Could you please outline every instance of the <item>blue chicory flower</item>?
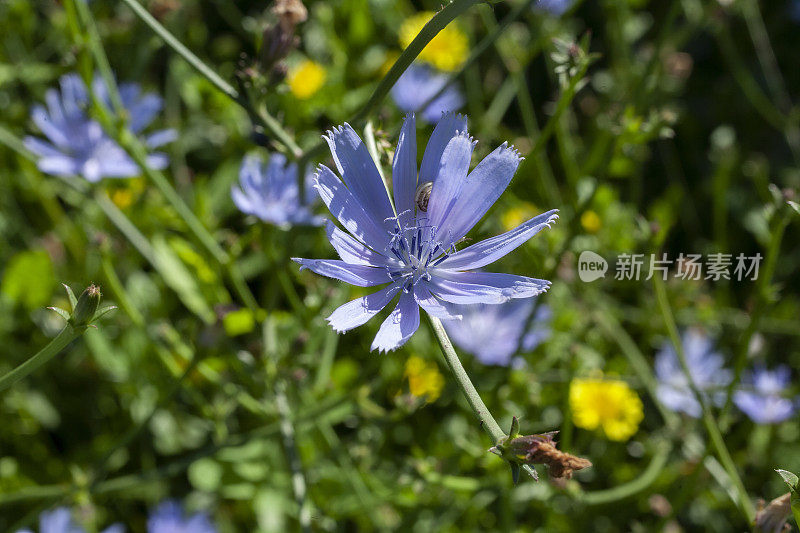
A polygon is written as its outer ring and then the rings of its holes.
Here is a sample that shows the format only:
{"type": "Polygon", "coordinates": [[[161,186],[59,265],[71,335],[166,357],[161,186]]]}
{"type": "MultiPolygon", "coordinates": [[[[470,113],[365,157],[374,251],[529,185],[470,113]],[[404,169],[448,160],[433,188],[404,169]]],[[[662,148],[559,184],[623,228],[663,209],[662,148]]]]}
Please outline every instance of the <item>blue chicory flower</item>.
{"type": "Polygon", "coordinates": [[[216,533],[217,530],[206,513],[197,513],[187,516],[184,512],[180,503],[172,500],[168,500],[161,503],[150,515],[147,522],[147,533],[216,533]]]}
{"type": "Polygon", "coordinates": [[[499,305],[482,304],[463,306],[461,310],[463,318],[459,320],[446,320],[444,324],[453,342],[464,350],[476,356],[478,360],[487,365],[495,365],[508,366],[519,344],[522,351],[531,351],[550,336],[549,322],[552,314],[547,306],[541,305],[537,310],[530,329],[523,337],[523,330],[534,307],[534,301],[530,299],[518,299],[499,305]]]}
{"type": "Polygon", "coordinates": [[[343,181],[322,164],[317,172],[315,186],[325,204],[348,232],[342,231],[330,222],[327,227],[328,238],[342,260],[293,259],[300,265],[322,275],[363,287],[386,285],[378,291],[345,304],[334,311],[327,319],[335,331],[343,332],[364,324],[399,295],[399,302],[380,328],[370,349],[384,351],[396,349],[407,341],[420,325],[419,306],[432,316],[444,319],[461,318],[459,307],[465,304],[498,304],[517,298],[529,298],[539,295],[549,287],[548,281],[523,276],[475,271],[506,255],[556,220],[558,211],[552,210],[527,221],[511,231],[458,250],[455,246],[484,215],[507,187],[521,160],[518,152],[505,143],[493,151],[470,172],[469,168],[475,141],[468,136],[466,118],[462,115],[446,114],[434,129],[417,173],[415,115],[409,114],[403,123],[392,167],[395,206],[393,206],[379,172],[364,143],[348,124],[329,132],[326,138],[343,181]]]}
{"type": "Polygon", "coordinates": [[[459,89],[454,85],[449,85],[442,93],[423,108],[428,101],[437,94],[449,82],[450,76],[438,71],[428,65],[414,63],[402,74],[391,90],[391,94],[397,106],[405,112],[419,112],[427,122],[434,123],[439,121],[445,112],[455,112],[464,105],[464,98],[459,89]]]}
{"type": "Polygon", "coordinates": [[[742,384],[746,387],[736,391],[734,395],[734,403],[753,421],[758,424],[771,424],[781,422],[789,418],[795,413],[795,401],[785,396],[790,384],[790,370],[786,365],[782,365],[771,371],[763,367],[759,367],[743,375],[742,384]]]}
{"type": "Polygon", "coordinates": [[[554,16],[562,16],[572,5],[574,0],[538,0],[533,6],[535,10],[546,12],[554,16]]]}
{"type": "MultiPolygon", "coordinates": [[[[24,138],[24,145],[38,157],[37,166],[41,171],[51,175],[64,176],[80,175],[90,182],[96,182],[103,178],[123,178],[137,176],[140,172],[139,167],[127,153],[104,132],[100,124],[88,116],[89,95],[86,86],[77,74],[67,74],[60,78],[61,92],[51,88],[45,95],[47,107],[36,105],[33,109],[30,117],[49,141],[31,136],[24,138]]],[[[138,86],[134,84],[123,84],[120,88],[122,100],[130,119],[129,127],[133,133],[139,134],[156,116],[161,107],[161,98],[151,94],[141,96],[138,86]]],[[[144,138],[145,145],[152,149],[171,141],[175,138],[174,130],[160,130],[144,138]]],[[[160,170],[168,165],[166,154],[154,153],[147,156],[147,165],[160,170]]],[[[103,81],[95,81],[93,89],[101,101],[108,102],[108,91],[103,81]]]]}
{"type": "MultiPolygon", "coordinates": [[[[710,339],[697,329],[691,329],[683,334],[682,345],[692,380],[699,391],[715,405],[721,405],[725,400],[726,394],[724,389],[730,384],[733,378],[731,370],[723,368],[724,360],[722,355],[714,351],[710,339]]],[[[658,381],[657,395],[660,401],[671,410],[685,413],[698,419],[701,414],[701,406],[694,396],[672,343],[666,342],[655,358],[655,368],[658,381]]]]}
{"type": "MultiPolygon", "coordinates": [[[[60,507],[50,511],[41,512],[39,519],[39,533],[86,533],[85,529],[79,526],[73,521],[71,511],[65,507],[60,507]]],[[[103,533],[123,533],[125,530],[123,526],[119,524],[115,524],[103,530],[103,533]]],[[[32,530],[18,530],[17,533],[32,533],[32,530]]]]}
{"type": "MultiPolygon", "coordinates": [[[[240,169],[240,187],[235,186],[231,187],[231,196],[237,207],[244,213],[253,215],[264,221],[283,227],[294,225],[320,225],[324,223],[324,218],[313,214],[310,209],[312,201],[301,204],[298,183],[298,167],[296,163],[287,164],[287,158],[281,154],[273,154],[266,166],[258,156],[245,156],[240,169]]],[[[313,191],[313,177],[310,173],[305,176],[306,186],[306,200],[317,200],[313,191]]]]}

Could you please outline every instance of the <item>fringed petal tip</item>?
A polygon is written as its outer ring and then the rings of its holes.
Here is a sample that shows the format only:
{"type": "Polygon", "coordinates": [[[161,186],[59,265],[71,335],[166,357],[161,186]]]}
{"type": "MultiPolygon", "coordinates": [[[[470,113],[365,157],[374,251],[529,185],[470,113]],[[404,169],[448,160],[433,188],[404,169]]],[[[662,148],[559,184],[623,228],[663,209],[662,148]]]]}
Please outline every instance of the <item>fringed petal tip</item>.
{"type": "Polygon", "coordinates": [[[551,228],[551,225],[555,223],[559,218],[558,210],[554,209],[544,214],[549,215],[547,219],[543,224],[545,226],[549,229],[551,228]]]}
{"type": "Polygon", "coordinates": [[[502,154],[507,151],[509,151],[516,157],[519,162],[525,159],[520,153],[517,148],[513,145],[508,143],[507,140],[500,145],[499,149],[499,153],[502,154]]]}
{"type": "Polygon", "coordinates": [[[304,262],[308,260],[307,259],[295,257],[291,257],[293,258],[289,258],[294,262],[300,264],[300,271],[301,271],[308,268],[308,266],[304,262]]]}
{"type": "Polygon", "coordinates": [[[343,124],[331,127],[328,131],[327,129],[325,133],[322,137],[330,145],[333,141],[335,136],[344,133],[345,129],[348,129],[355,132],[348,122],[344,122],[343,124]]]}
{"type": "Polygon", "coordinates": [[[456,136],[455,134],[454,138],[459,137],[463,137],[467,139],[471,142],[473,150],[478,143],[478,141],[474,137],[470,135],[466,129],[463,131],[456,131],[456,136]]]}
{"type": "Polygon", "coordinates": [[[334,320],[332,319],[333,315],[333,314],[329,315],[325,320],[330,326],[332,330],[338,334],[343,334],[353,328],[343,328],[337,327],[334,320]]]}
{"type": "Polygon", "coordinates": [[[453,116],[456,120],[465,122],[466,125],[468,117],[464,114],[453,111],[442,111],[440,121],[443,120],[449,116],[453,116]]]}

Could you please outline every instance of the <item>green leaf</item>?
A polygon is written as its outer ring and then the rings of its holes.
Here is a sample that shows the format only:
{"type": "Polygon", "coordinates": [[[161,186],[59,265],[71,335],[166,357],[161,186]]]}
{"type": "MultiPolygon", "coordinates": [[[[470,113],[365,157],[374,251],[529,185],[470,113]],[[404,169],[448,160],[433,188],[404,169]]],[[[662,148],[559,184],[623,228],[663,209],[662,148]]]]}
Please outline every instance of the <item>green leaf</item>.
{"type": "Polygon", "coordinates": [[[27,250],[14,255],[8,262],[4,272],[0,292],[13,302],[21,305],[27,309],[32,310],[43,307],[50,301],[53,289],[56,283],[53,266],[49,254],[44,250],[27,250]]]}
{"type": "Polygon", "coordinates": [[[72,312],[73,311],[77,305],[77,299],[72,289],[66,284],[61,283],[64,288],[68,296],[70,303],[72,312]]]}
{"type": "Polygon", "coordinates": [[[53,306],[46,308],[53,311],[60,315],[63,318],[68,321],[69,321],[70,317],[70,313],[65,310],[58,307],[53,306]]]}
{"type": "Polygon", "coordinates": [[[793,493],[797,493],[800,489],[798,476],[791,472],[784,470],[780,469],[776,469],[776,471],[783,479],[789,486],[793,493]]]}
{"type": "Polygon", "coordinates": [[[216,318],[214,313],[205,300],[195,279],[185,265],[175,253],[162,236],[157,235],[152,238],[152,245],[158,270],[167,285],[175,291],[181,300],[187,307],[207,324],[212,324],[216,318]]]}
{"type": "Polygon", "coordinates": [[[97,311],[90,322],[94,322],[98,320],[106,314],[112,311],[117,309],[117,305],[109,305],[97,310],[97,311]]]}

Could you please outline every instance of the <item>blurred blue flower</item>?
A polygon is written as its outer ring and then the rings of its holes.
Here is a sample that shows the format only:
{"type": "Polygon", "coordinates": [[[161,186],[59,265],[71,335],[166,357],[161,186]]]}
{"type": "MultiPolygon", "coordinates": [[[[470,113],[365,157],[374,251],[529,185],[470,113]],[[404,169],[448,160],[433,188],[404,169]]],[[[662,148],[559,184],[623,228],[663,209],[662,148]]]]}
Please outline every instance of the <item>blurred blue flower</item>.
{"type": "Polygon", "coordinates": [[[397,106],[405,112],[419,112],[425,120],[431,123],[437,123],[442,117],[443,113],[456,111],[464,105],[464,99],[459,89],[454,85],[450,85],[426,107],[422,109],[425,104],[433,97],[448,83],[450,76],[440,72],[427,65],[414,63],[402,74],[391,90],[391,94],[397,106]]]}
{"type": "MultiPolygon", "coordinates": [[[[534,299],[523,299],[496,305],[484,304],[465,306],[461,309],[463,318],[459,320],[446,320],[444,324],[454,343],[464,350],[475,355],[483,364],[508,366],[520,342],[520,337],[534,306],[534,299]]],[[[547,306],[541,305],[537,310],[530,330],[522,338],[521,351],[530,351],[547,339],[550,334],[549,322],[552,314],[547,306]]]]}
{"type": "MultiPolygon", "coordinates": [[[[39,533],[86,533],[85,529],[76,524],[72,519],[71,511],[63,506],[50,511],[41,512],[39,519],[39,533]]],[[[105,529],[102,533],[122,533],[126,530],[121,524],[115,524],[105,529]]],[[[32,530],[20,530],[16,533],[32,533],[32,530]]]]}
{"type": "MultiPolygon", "coordinates": [[[[729,385],[733,377],[730,370],[723,368],[724,360],[722,355],[713,351],[711,341],[699,330],[691,329],[683,334],[682,345],[692,380],[700,392],[714,404],[720,405],[724,402],[726,395],[724,388],[729,385]]],[[[673,346],[666,342],[655,358],[655,367],[658,380],[657,396],[662,403],[671,410],[685,413],[698,419],[701,414],[701,407],[691,389],[673,346]]]]}
{"type": "Polygon", "coordinates": [[[343,182],[327,167],[319,166],[315,186],[326,205],[348,232],[342,231],[330,222],[327,227],[328,238],[342,260],[293,259],[304,268],[357,286],[368,287],[386,284],[381,290],[338,307],[327,319],[336,332],[347,331],[365,323],[399,295],[398,304],[381,326],[370,348],[385,351],[396,349],[407,341],[420,325],[419,306],[432,316],[444,319],[461,318],[460,306],[466,304],[500,304],[516,298],[529,298],[539,295],[549,287],[549,281],[514,275],[476,271],[511,252],[557,219],[557,212],[553,210],[528,220],[511,231],[457,250],[455,246],[484,215],[507,187],[521,160],[518,151],[504,143],[468,172],[475,142],[467,133],[466,116],[447,113],[439,122],[431,135],[418,172],[416,158],[416,128],[414,114],[408,115],[403,124],[393,162],[392,176],[396,213],[379,172],[366,147],[353,129],[347,124],[329,132],[326,138],[343,182]]]}
{"type": "Polygon", "coordinates": [[[216,533],[217,530],[206,513],[198,513],[187,516],[184,512],[180,503],[172,500],[168,500],[161,503],[150,515],[147,522],[147,533],[216,533]]]}
{"type": "Polygon", "coordinates": [[[745,387],[734,392],[734,403],[749,417],[757,424],[769,424],[781,422],[792,416],[795,411],[795,405],[792,399],[785,397],[790,384],[790,369],[786,366],[782,365],[772,371],[759,367],[743,375],[742,383],[745,387]]]}
{"type": "MultiPolygon", "coordinates": [[[[68,74],[61,77],[60,82],[61,91],[50,89],[45,95],[47,107],[39,105],[33,107],[31,118],[48,141],[30,135],[24,139],[25,146],[38,157],[37,166],[42,172],[59,176],[79,175],[91,182],[96,182],[105,177],[114,178],[134,177],[140,173],[139,167],[127,153],[104,132],[100,124],[88,116],[89,95],[86,86],[77,74],[68,74]]],[[[161,99],[151,94],[140,96],[138,85],[125,83],[121,88],[123,102],[130,117],[129,129],[138,135],[153,119],[161,108],[161,99]]],[[[175,136],[174,130],[161,130],[143,138],[147,148],[155,148],[173,140],[175,136]]],[[[147,156],[148,167],[158,169],[166,167],[168,160],[165,154],[155,153],[147,156]]],[[[102,100],[108,100],[107,89],[101,81],[95,81],[94,86],[95,94],[102,100]]]]}
{"type": "Polygon", "coordinates": [[[240,169],[240,187],[235,186],[231,187],[231,196],[237,207],[244,213],[253,215],[264,221],[283,227],[294,225],[321,225],[325,219],[312,213],[311,208],[316,200],[316,194],[313,190],[313,177],[310,173],[305,176],[306,188],[306,205],[300,203],[300,192],[298,186],[298,166],[294,163],[288,164],[285,156],[281,154],[273,154],[266,166],[258,156],[245,156],[240,169]]]}
{"type": "Polygon", "coordinates": [[[533,6],[535,10],[543,11],[555,16],[562,16],[572,5],[575,0],[538,0],[533,6]]]}

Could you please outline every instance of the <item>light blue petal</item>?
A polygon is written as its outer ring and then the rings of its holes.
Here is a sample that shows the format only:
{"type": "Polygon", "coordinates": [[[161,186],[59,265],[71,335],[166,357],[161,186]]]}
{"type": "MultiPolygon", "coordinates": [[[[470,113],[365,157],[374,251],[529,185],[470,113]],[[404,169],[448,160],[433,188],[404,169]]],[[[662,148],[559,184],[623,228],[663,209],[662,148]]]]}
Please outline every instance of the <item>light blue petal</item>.
{"type": "MultiPolygon", "coordinates": [[[[31,118],[34,123],[45,136],[55,145],[63,149],[71,144],[69,137],[48,114],[43,107],[37,105],[32,109],[31,118]]],[[[64,124],[62,119],[58,124],[64,124]]]]}
{"type": "Polygon", "coordinates": [[[156,118],[162,107],[162,99],[153,93],[149,93],[137,99],[130,105],[126,105],[131,119],[129,127],[135,134],[143,130],[156,118]]]}
{"type": "Polygon", "coordinates": [[[441,236],[444,229],[442,224],[455,203],[464,185],[469,169],[472,153],[476,142],[464,132],[453,137],[447,145],[442,155],[439,171],[433,185],[427,210],[427,218],[430,225],[434,228],[438,228],[437,235],[441,236]]]}
{"type": "Polygon", "coordinates": [[[425,150],[420,167],[418,183],[422,183],[430,181],[434,183],[439,173],[440,165],[443,153],[450,140],[460,132],[467,133],[467,118],[463,115],[452,113],[448,113],[443,116],[434,129],[425,150]]]}
{"type": "Polygon", "coordinates": [[[394,283],[376,292],[360,298],[351,301],[337,308],[327,319],[328,322],[334,330],[341,333],[362,325],[387,306],[397,293],[401,291],[402,285],[399,283],[394,283]]]}
{"type": "Polygon", "coordinates": [[[420,322],[419,307],[416,302],[412,293],[402,292],[398,304],[392,312],[382,324],[371,346],[371,350],[377,350],[384,352],[393,350],[403,345],[419,327],[420,322]]]}
{"type": "Polygon", "coordinates": [[[445,247],[459,240],[479,221],[505,190],[509,184],[521,160],[519,153],[511,146],[504,143],[481,161],[467,177],[456,201],[447,219],[440,229],[440,235],[451,238],[445,242],[445,247]]]}
{"type": "Polygon", "coordinates": [[[41,157],[56,157],[63,156],[63,153],[50,144],[35,137],[27,136],[23,140],[23,144],[28,150],[41,157]]]}
{"type": "Polygon", "coordinates": [[[410,113],[405,117],[394,155],[392,170],[392,178],[395,202],[398,215],[407,212],[414,214],[414,198],[417,186],[417,168],[416,125],[414,113],[410,113]]]}
{"type": "Polygon", "coordinates": [[[508,301],[508,298],[499,293],[495,288],[486,287],[433,277],[429,282],[432,292],[439,298],[448,302],[456,304],[478,304],[482,303],[493,304],[499,304],[508,301]]]}
{"type": "Polygon", "coordinates": [[[527,221],[510,231],[500,235],[479,242],[469,246],[451,255],[438,265],[444,269],[469,270],[479,268],[491,264],[512,251],[535,235],[544,228],[548,228],[558,217],[557,210],[552,210],[527,221]]]}
{"type": "Polygon", "coordinates": [[[397,261],[388,258],[379,253],[372,250],[359,242],[347,233],[337,228],[333,222],[328,221],[326,224],[326,233],[330,242],[336,250],[340,258],[344,261],[351,264],[358,264],[366,266],[380,267],[397,261]]]}
{"type": "Polygon", "coordinates": [[[300,264],[302,269],[307,268],[318,274],[340,280],[353,285],[364,287],[373,286],[391,282],[391,278],[385,269],[359,265],[349,264],[339,260],[321,260],[297,258],[292,258],[292,260],[300,264]]]}
{"type": "Polygon", "coordinates": [[[335,163],[343,180],[353,195],[364,207],[377,225],[391,229],[390,220],[394,214],[385,186],[376,166],[364,143],[349,124],[345,123],[342,127],[331,129],[324,138],[328,143],[335,163]]]}
{"type": "Polygon", "coordinates": [[[166,129],[164,130],[160,130],[146,136],[145,143],[149,148],[156,148],[174,141],[177,139],[178,135],[176,130],[172,129],[166,129]]]}
{"type": "Polygon", "coordinates": [[[37,161],[37,167],[44,173],[59,176],[66,176],[78,174],[80,170],[74,159],[67,156],[59,155],[44,157],[37,161]]]}
{"type": "Polygon", "coordinates": [[[463,316],[458,312],[458,308],[437,298],[431,291],[426,282],[419,282],[414,287],[414,296],[417,304],[425,310],[430,315],[445,320],[452,320],[459,321],[463,316]]]}
{"type": "Polygon", "coordinates": [[[363,243],[378,251],[385,251],[392,235],[381,225],[376,224],[374,220],[358,200],[326,166],[320,165],[317,175],[316,189],[333,216],[337,218],[344,228],[363,243]]]}
{"type": "MultiPolygon", "coordinates": [[[[438,284],[445,281],[457,285],[443,285],[469,293],[477,295],[489,295],[496,296],[495,300],[485,301],[466,302],[462,303],[498,303],[513,298],[527,298],[539,295],[547,290],[550,285],[549,281],[509,274],[484,272],[438,272],[431,281],[438,284]]],[[[446,296],[435,292],[439,296],[448,301],[453,301],[446,296]]]]}

